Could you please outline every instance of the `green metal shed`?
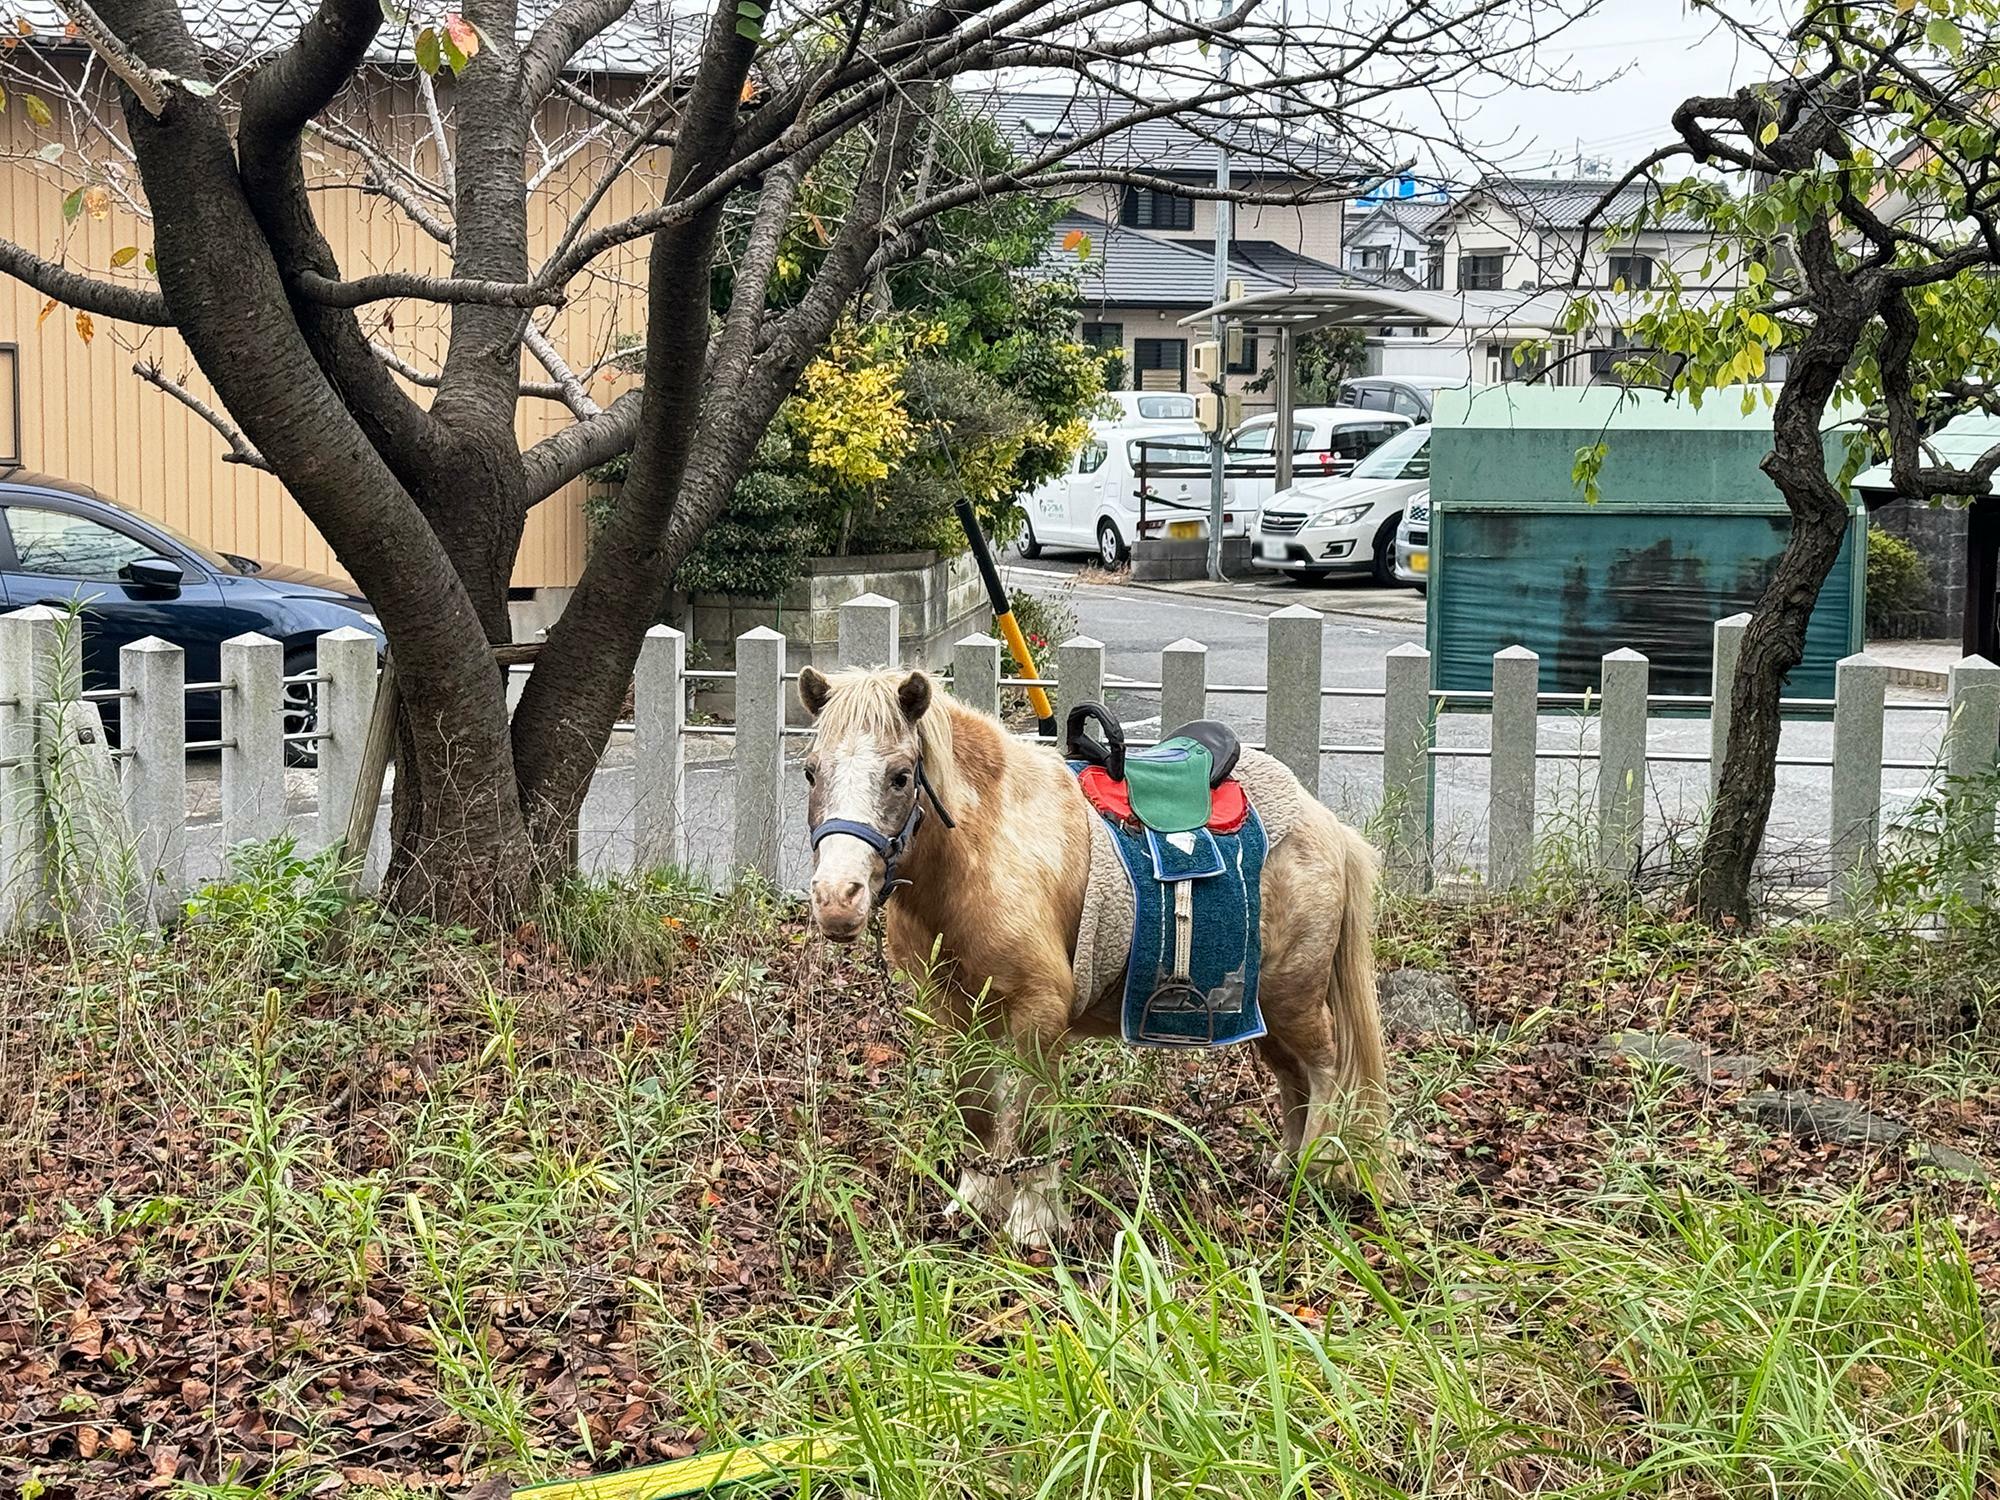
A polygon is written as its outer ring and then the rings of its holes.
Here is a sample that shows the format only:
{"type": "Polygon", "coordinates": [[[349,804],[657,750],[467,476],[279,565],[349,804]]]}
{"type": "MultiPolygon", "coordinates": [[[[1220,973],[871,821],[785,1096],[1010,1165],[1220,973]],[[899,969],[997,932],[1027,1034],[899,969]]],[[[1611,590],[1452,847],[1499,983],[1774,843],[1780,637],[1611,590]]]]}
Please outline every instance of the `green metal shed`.
{"type": "MultiPolygon", "coordinates": [[[[1790,526],[1784,499],[1759,465],[1771,448],[1771,413],[1762,401],[1746,415],[1737,396],[1723,392],[1696,409],[1684,399],[1609,387],[1555,388],[1508,384],[1442,392],[1437,400],[1431,449],[1429,636],[1435,689],[1473,693],[1490,688],[1492,653],[1518,643],[1539,653],[1542,691],[1577,692],[1596,685],[1603,653],[1629,647],[1649,657],[1653,693],[1701,695],[1709,691],[1714,621],[1751,608],[1767,583],[1790,526]],[[1607,446],[1597,501],[1590,503],[1571,477],[1578,451],[1600,442],[1607,446]]],[[[1863,648],[1866,511],[1851,498],[1849,533],[1809,623],[1804,660],[1787,681],[1790,696],[1831,698],[1836,661],[1863,648]]],[[[1828,472],[1837,475],[1846,457],[1844,429],[1835,426],[1823,435],[1828,472]]]]}

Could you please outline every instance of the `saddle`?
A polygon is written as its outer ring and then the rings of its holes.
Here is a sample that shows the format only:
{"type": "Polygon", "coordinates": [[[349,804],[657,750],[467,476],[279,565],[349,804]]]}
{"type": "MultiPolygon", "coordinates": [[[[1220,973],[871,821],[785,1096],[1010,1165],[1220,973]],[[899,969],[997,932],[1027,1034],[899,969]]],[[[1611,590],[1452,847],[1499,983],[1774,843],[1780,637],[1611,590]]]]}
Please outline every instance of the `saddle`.
{"type": "Polygon", "coordinates": [[[1100,704],[1085,701],[1070,709],[1066,725],[1067,758],[1080,764],[1079,785],[1096,810],[1130,828],[1173,834],[1205,828],[1214,833],[1232,833],[1241,827],[1250,810],[1242,786],[1232,777],[1242,750],[1236,731],[1216,721],[1199,720],[1180,726],[1154,746],[1128,752],[1120,723],[1100,704]],[[1089,733],[1092,720],[1101,729],[1102,740],[1089,733]]]}
{"type": "Polygon", "coordinates": [[[1066,757],[1101,825],[1095,836],[1111,844],[1130,892],[1133,912],[1120,1026],[1126,1041],[1139,1045],[1212,1046],[1252,1039],[1265,1031],[1256,998],[1260,963],[1260,874],[1268,843],[1235,772],[1241,743],[1229,727],[1206,719],[1182,726],[1151,747],[1128,752],[1119,723],[1101,704],[1081,703],[1069,710],[1066,728],[1066,757]]]}

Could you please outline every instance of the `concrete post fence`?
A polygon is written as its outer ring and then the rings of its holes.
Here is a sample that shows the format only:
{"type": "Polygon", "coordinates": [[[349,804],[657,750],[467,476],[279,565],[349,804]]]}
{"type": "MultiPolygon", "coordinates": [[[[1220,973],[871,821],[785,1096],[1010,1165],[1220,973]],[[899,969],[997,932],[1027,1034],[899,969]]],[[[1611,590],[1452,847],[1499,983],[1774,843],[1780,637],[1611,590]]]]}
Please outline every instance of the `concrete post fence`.
{"type": "MultiPolygon", "coordinates": [[[[1523,888],[1581,795],[1592,853],[1607,880],[1642,876],[1652,845],[1697,825],[1713,783],[1706,761],[1727,744],[1730,689],[1746,617],[1717,621],[1711,693],[1655,698],[1647,657],[1626,648],[1607,651],[1587,691],[1542,691],[1540,658],[1518,645],[1494,654],[1490,694],[1447,696],[1431,689],[1432,655],[1420,645],[1399,645],[1381,657],[1379,686],[1330,669],[1321,616],[1296,606],[1268,617],[1264,683],[1212,683],[1209,647],[1183,638],[1159,653],[1157,671],[1107,679],[1106,646],[1081,635],[1054,648],[1059,712],[1084,699],[1104,702],[1125,721],[1128,743],[1139,746],[1193,718],[1219,717],[1288,765],[1317,796],[1332,757],[1340,800],[1364,790],[1350,820],[1367,821],[1398,889],[1424,889],[1466,833],[1486,843],[1477,867],[1493,889],[1523,888]],[[1328,732],[1330,704],[1380,704],[1380,739],[1372,739],[1372,706],[1348,714],[1371,728],[1328,732]]],[[[236,843],[290,832],[304,848],[323,848],[345,833],[376,695],[378,642],[358,629],[319,637],[313,671],[285,678],[286,644],[253,634],[224,643],[215,682],[191,683],[181,648],[149,637],[119,651],[116,684],[82,683],[79,624],[40,606],[0,615],[0,922],[14,927],[49,910],[51,801],[71,785],[113,790],[110,819],[89,815],[124,838],[150,915],[161,916],[236,843]],[[220,729],[187,729],[189,687],[220,700],[220,729]],[[83,778],[52,774],[60,755],[98,757],[83,778]],[[88,731],[98,708],[117,746],[88,731]]],[[[718,880],[746,872],[797,886],[805,868],[801,731],[787,728],[786,638],[765,626],[738,636],[733,674],[692,672],[682,634],[661,625],[648,632],[635,667],[629,737],[599,771],[627,835],[609,845],[621,867],[691,866],[718,880]],[[691,680],[733,675],[734,723],[693,722],[688,707],[691,680]]],[[[2000,666],[1972,657],[1953,667],[1947,700],[1894,701],[1886,664],[1863,653],[1839,663],[1834,700],[1792,705],[1793,715],[1817,716],[1817,754],[1784,751],[1783,774],[1823,777],[1820,878],[1835,909],[1851,909],[1878,855],[1889,793],[1911,799],[1910,775],[1939,788],[1958,827],[1990,840],[1995,816],[1995,746],[2000,743],[2000,666]],[[1884,727],[1896,714],[1929,715],[1922,759],[1889,747],[1884,727]]],[[[901,609],[890,599],[867,594],[839,608],[841,663],[869,667],[898,662],[901,609]]],[[[1020,705],[1002,686],[1003,646],[989,635],[958,641],[945,687],[956,700],[985,713],[1020,705]]],[[[85,810],[55,804],[66,828],[85,810]]],[[[1031,736],[1034,724],[1016,713],[1011,729],[1031,736]]]]}

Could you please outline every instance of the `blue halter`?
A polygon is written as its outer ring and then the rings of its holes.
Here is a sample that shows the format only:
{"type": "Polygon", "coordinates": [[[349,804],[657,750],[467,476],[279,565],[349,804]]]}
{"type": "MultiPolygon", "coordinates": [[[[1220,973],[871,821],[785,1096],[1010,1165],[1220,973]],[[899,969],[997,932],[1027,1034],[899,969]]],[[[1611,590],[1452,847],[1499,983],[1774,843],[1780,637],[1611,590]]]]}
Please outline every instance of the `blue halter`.
{"type": "Polygon", "coordinates": [[[916,792],[909,812],[897,833],[892,838],[869,824],[842,818],[829,819],[813,826],[809,832],[810,845],[815,852],[826,837],[838,834],[854,837],[866,845],[884,861],[884,877],[882,888],[877,894],[877,905],[885,905],[900,882],[896,878],[897,863],[909,847],[924,817],[923,800],[928,796],[945,828],[955,830],[955,822],[943,805],[929,782],[920,757],[915,766],[916,792]]]}

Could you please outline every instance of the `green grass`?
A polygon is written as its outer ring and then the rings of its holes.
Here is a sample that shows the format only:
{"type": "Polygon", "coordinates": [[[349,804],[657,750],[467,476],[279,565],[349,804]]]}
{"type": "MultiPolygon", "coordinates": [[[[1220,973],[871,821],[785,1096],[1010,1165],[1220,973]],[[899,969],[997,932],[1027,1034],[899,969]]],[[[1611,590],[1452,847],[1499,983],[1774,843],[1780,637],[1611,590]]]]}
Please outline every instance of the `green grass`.
{"type": "Polygon", "coordinates": [[[1727,936],[1587,892],[1516,906],[1395,905],[1383,951],[1460,978],[1490,1033],[1400,1046],[1394,1061],[1414,1201],[1362,1211],[1257,1175],[1272,1125],[1264,1082],[1235,1052],[1188,1059],[1080,1047],[1066,1068],[1059,1121],[1078,1236],[1059,1257],[1021,1257],[940,1212],[958,1133],[948,1099],[953,1042],[925,1021],[925,986],[814,942],[769,892],[714,897],[669,880],[566,886],[504,950],[328,905],[336,872],[278,849],[251,852],[168,939],[29,945],[0,955],[0,1081],[8,1146],[0,1190],[0,1325],[24,1332],[30,1366],[0,1363],[0,1461],[30,1493],[131,1487],[160,1472],[183,1495],[291,1496],[349,1484],[415,1493],[462,1475],[540,1477],[629,1466],[708,1445],[809,1430],[830,1436],[835,1459],[797,1493],[893,1497],[1410,1496],[1991,1496],[2000,1464],[2000,1366],[1993,1347],[2000,1225],[1991,1191],[1911,1176],[1893,1159],[1770,1143],[1670,1075],[1589,1061],[1588,1037],[1647,1018],[1762,1049],[1801,1074],[1831,1070],[1932,1128],[2000,1107],[1984,948],[1829,922],[1727,936]]]}

